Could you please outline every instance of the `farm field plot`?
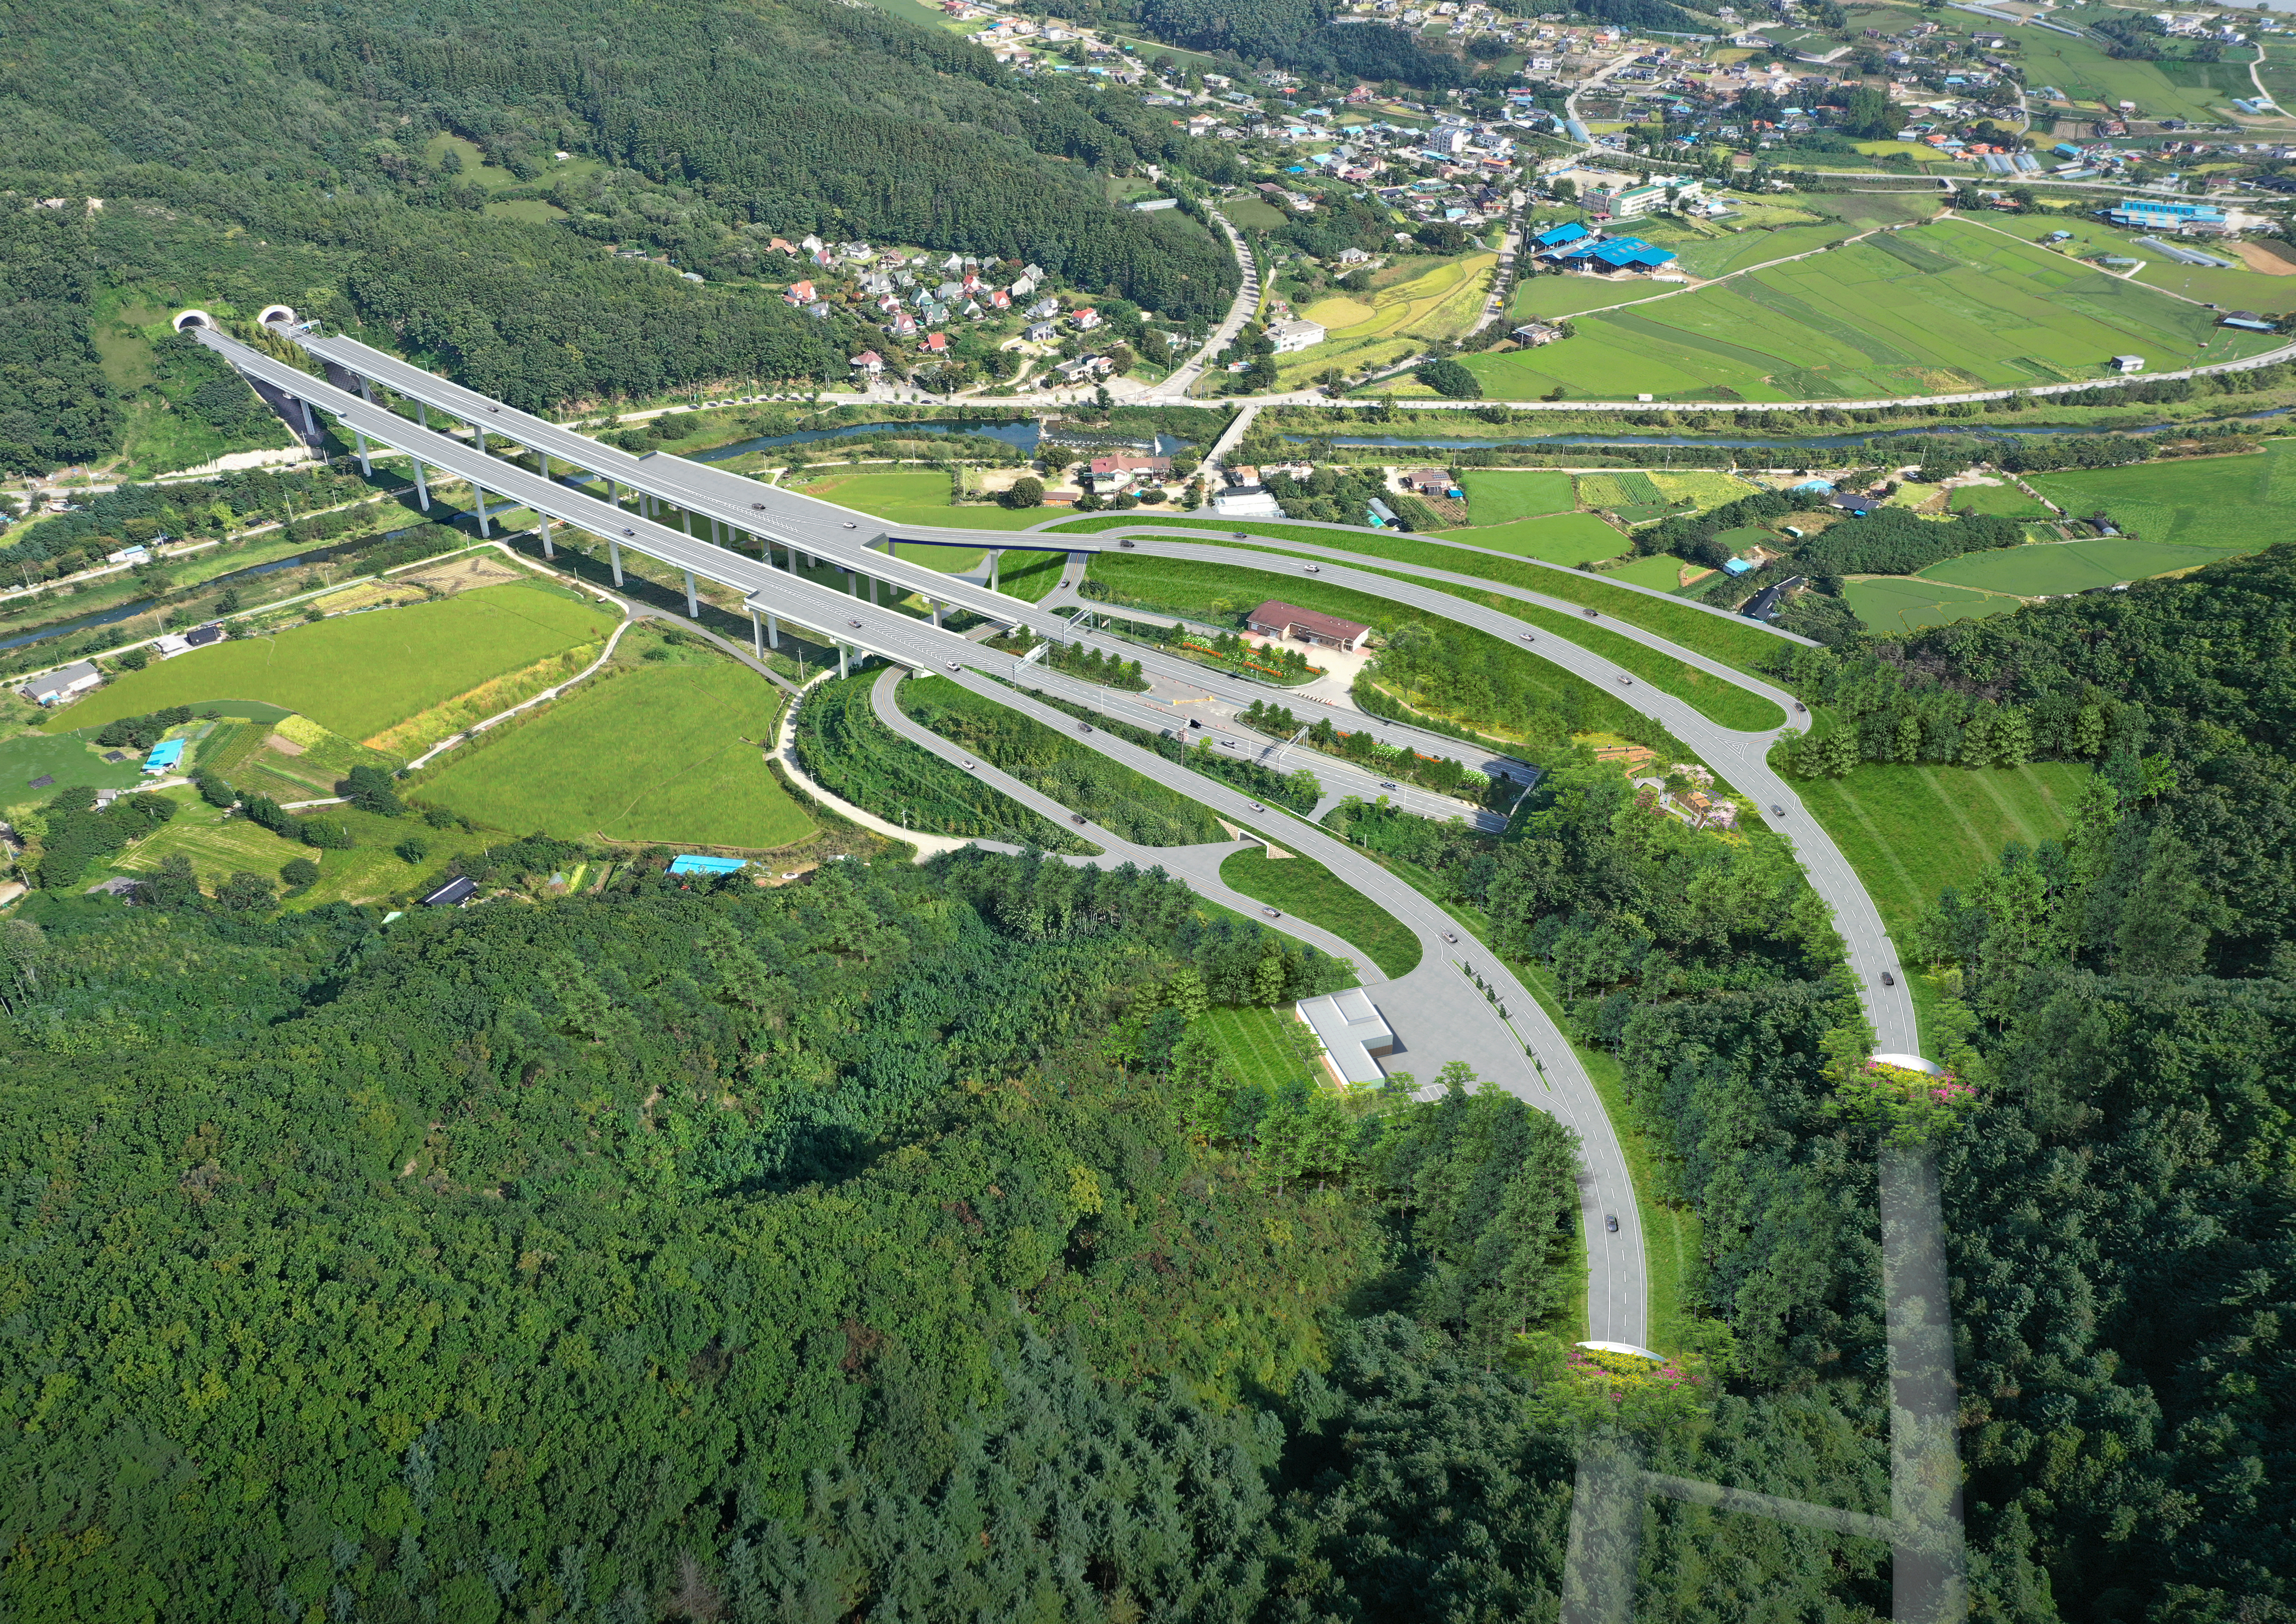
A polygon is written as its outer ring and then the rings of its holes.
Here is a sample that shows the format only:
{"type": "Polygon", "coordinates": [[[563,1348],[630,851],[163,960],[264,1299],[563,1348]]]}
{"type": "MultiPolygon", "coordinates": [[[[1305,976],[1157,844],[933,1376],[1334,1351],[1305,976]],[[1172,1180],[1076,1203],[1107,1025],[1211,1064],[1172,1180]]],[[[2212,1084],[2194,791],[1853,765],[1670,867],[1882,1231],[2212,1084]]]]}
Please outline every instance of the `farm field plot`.
{"type": "Polygon", "coordinates": [[[1585,311],[1659,298],[1681,290],[1669,284],[1653,286],[1644,281],[1613,282],[1601,276],[1526,275],[1519,282],[1509,304],[1509,316],[1513,322],[1574,316],[1585,311]]]}
{"type": "Polygon", "coordinates": [[[1572,475],[1553,471],[1504,472],[1470,471],[1462,475],[1472,525],[1479,527],[1496,525],[1528,517],[1569,512],[1576,506],[1572,475]]]}
{"type": "Polygon", "coordinates": [[[607,634],[615,618],[610,610],[556,588],[521,582],[464,592],[440,602],[337,618],[275,634],[214,645],[124,675],[47,723],[51,734],[184,703],[201,708],[223,700],[258,700],[305,714],[346,739],[363,740],[485,681],[607,634]]]}
{"type": "Polygon", "coordinates": [[[1973,769],[1943,766],[1862,763],[1846,777],[1796,783],[1802,803],[1833,838],[1874,899],[1885,924],[1904,951],[1906,931],[1947,886],[1965,886],[1997,862],[2001,845],[2013,839],[2032,846],[2060,836],[2069,825],[2089,768],[2075,763],[2034,762],[2019,767],[1973,769]]]}
{"type": "Polygon", "coordinates": [[[1503,524],[1436,533],[1442,538],[1556,563],[1572,565],[1616,556],[1628,548],[1627,537],[1593,513],[1562,513],[1503,524]]]}
{"type": "Polygon", "coordinates": [[[2047,507],[2013,485],[2004,484],[1958,487],[1954,490],[1949,504],[1952,513],[1975,513],[2015,518],[2046,519],[2052,517],[2047,507]]]}
{"type": "Polygon", "coordinates": [[[2028,596],[2054,595],[2136,580],[2195,567],[2228,556],[2226,549],[2177,545],[2128,537],[2112,537],[2076,542],[2038,544],[1963,556],[1931,566],[1918,579],[2028,596]]]}
{"type": "MultiPolygon", "coordinates": [[[[2145,261],[2132,280],[2205,302],[2274,313],[2296,308],[2296,265],[2267,254],[2261,258],[2266,266],[2285,266],[2285,271],[2259,270],[2249,265],[2227,269],[2185,265],[2136,240],[2146,233],[2119,228],[2104,221],[2072,211],[2043,215],[2002,215],[1986,219],[1987,227],[2034,242],[2060,230],[2071,232],[2071,239],[2057,246],[2070,258],[2106,253],[2145,261]]],[[[2219,258],[2238,261],[2243,258],[2241,248],[2208,242],[2196,242],[2187,245],[2219,258]]]]}
{"type": "Polygon", "coordinates": [[[1278,362],[1278,387],[1286,387],[1335,365],[1351,371],[1379,365],[1409,352],[1416,343],[1459,336],[1480,313],[1496,255],[1480,252],[1444,262],[1408,278],[1373,291],[1367,308],[1358,297],[1324,300],[1302,312],[1307,319],[1323,322],[1331,329],[1324,341],[1278,362]]]}
{"type": "Polygon", "coordinates": [[[1677,250],[1682,268],[1692,275],[1706,281],[1750,267],[1819,249],[1863,229],[1840,220],[1744,230],[1722,238],[1685,245],[1677,250]]]}
{"type": "Polygon", "coordinates": [[[2119,529],[2153,542],[2243,550],[2259,548],[2296,534],[2296,440],[2272,441],[2260,454],[2151,463],[2116,469],[2084,471],[2036,476],[2030,481],[2036,489],[2075,515],[2106,510],[2119,529]]]}
{"type": "Polygon", "coordinates": [[[1465,358],[1492,398],[1535,399],[1556,389],[1589,399],[1648,392],[1662,399],[1847,400],[2100,377],[2111,354],[2144,353],[2160,368],[2257,353],[2278,341],[2268,334],[2236,335],[2211,327],[2212,313],[1967,223],[1950,221],[1887,235],[1641,308],[1578,317],[1574,338],[1538,349],[1465,358]]]}
{"type": "Polygon", "coordinates": [[[279,836],[242,817],[227,817],[186,786],[166,791],[181,808],[175,820],[119,856],[111,871],[128,874],[155,872],[168,855],[188,857],[204,889],[211,892],[236,872],[254,873],[279,885],[281,866],[298,857],[316,862],[323,876],[308,891],[283,900],[291,911],[336,901],[366,903],[402,898],[419,891],[455,852],[484,846],[488,837],[454,831],[431,831],[415,818],[383,818],[345,807],[326,809],[348,826],[355,844],[348,849],[323,850],[279,836]],[[408,863],[392,849],[409,835],[422,838],[430,849],[420,863],[408,863]]]}
{"type": "Polygon", "coordinates": [[[2183,65],[2114,59],[2095,43],[2036,29],[2020,31],[2025,83],[2054,86],[2076,103],[2093,109],[2127,100],[2136,103],[2139,116],[2148,119],[2176,118],[2209,124],[2229,120],[2229,95],[2251,94],[2177,84],[2162,69],[2183,65]]]}
{"type": "Polygon", "coordinates": [[[483,744],[423,777],[413,792],[503,833],[763,849],[786,847],[808,838],[814,826],[772,775],[759,752],[776,710],[774,691],[748,671],[726,662],[642,667],[577,693],[496,742],[483,744]]]}
{"type": "Polygon", "coordinates": [[[1877,577],[1849,579],[1844,583],[1843,599],[1866,628],[1884,636],[1908,633],[1928,627],[2012,611],[2021,605],[2018,598],[1918,578],[1877,577]]]}
{"type": "Polygon", "coordinates": [[[109,763],[77,733],[55,736],[31,732],[0,742],[0,812],[43,802],[63,788],[86,785],[100,788],[127,787],[140,780],[143,752],[126,751],[121,762],[109,763]],[[31,788],[34,780],[53,780],[39,788],[31,788]]]}
{"type": "Polygon", "coordinates": [[[1652,472],[1645,474],[1663,499],[1675,503],[1692,502],[1702,511],[1726,504],[1754,493],[1759,488],[1735,476],[1716,471],[1698,470],[1682,472],[1652,472]]]}

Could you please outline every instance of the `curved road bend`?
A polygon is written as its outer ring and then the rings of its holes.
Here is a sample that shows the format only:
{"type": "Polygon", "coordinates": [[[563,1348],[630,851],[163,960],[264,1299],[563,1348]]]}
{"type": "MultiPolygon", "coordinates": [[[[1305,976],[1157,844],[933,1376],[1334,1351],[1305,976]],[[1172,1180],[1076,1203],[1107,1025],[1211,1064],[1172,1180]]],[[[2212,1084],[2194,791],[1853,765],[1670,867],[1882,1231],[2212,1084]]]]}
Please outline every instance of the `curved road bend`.
{"type": "MultiPolygon", "coordinates": [[[[1336,562],[1317,566],[1316,578],[1408,605],[1521,645],[1663,724],[1728,783],[1758,802],[1769,826],[1786,839],[1819,895],[1831,906],[1880,1046],[1884,1052],[1917,1053],[1919,1046],[1912,1000],[1876,907],[1834,842],[1767,762],[1769,747],[1792,726],[1751,733],[1723,727],[1683,701],[1660,692],[1606,658],[1472,600],[1338,562],[1338,549],[1318,548],[1317,553],[1336,562]],[[1884,986],[1883,973],[1892,974],[1898,985],[1884,986]]],[[[1774,702],[1791,719],[1791,694],[1605,616],[1603,626],[1774,702]]],[[[1277,555],[1225,547],[1165,542],[1139,544],[1137,551],[1267,570],[1277,555]]],[[[1572,612],[1577,605],[1443,571],[1421,571],[1572,612]]]]}
{"type": "MultiPolygon", "coordinates": [[[[446,472],[478,480],[509,499],[590,530],[624,536],[647,554],[765,596],[802,623],[833,627],[838,616],[869,605],[551,481],[444,435],[417,429],[385,408],[333,388],[214,332],[198,336],[244,370],[284,386],[386,443],[420,451],[446,472]]],[[[980,595],[992,617],[1025,624],[1034,607],[966,586],[947,576],[861,549],[860,515],[810,498],[796,498],[778,515],[777,530],[800,516],[804,549],[828,556],[843,552],[872,576],[919,578],[913,586],[954,602],[980,595]]],[[[496,422],[506,438],[531,446],[545,438],[562,443],[568,462],[600,472],[603,462],[623,474],[636,460],[357,345],[348,347],[382,365],[358,370],[410,374],[416,390],[472,421],[496,422]]],[[[1777,783],[1759,759],[1765,736],[1718,730],[1683,705],[1639,685],[1620,693],[1629,703],[1666,721],[1742,789],[1777,783]]],[[[1855,963],[1874,964],[1883,949],[1878,921],[1849,869],[1814,825],[1802,819],[1799,845],[1814,883],[1837,911],[1855,963]]],[[[854,641],[888,657],[931,669],[949,660],[980,661],[977,646],[898,613],[876,611],[854,641]]],[[[1330,855],[1326,862],[1418,930],[1447,928],[1448,917],[1342,844],[1317,833],[1302,845],[1330,855]]],[[[1589,1226],[1590,1251],[1605,1274],[1593,1283],[1595,1323],[1644,1322],[1639,1236],[1627,1256],[1607,1251],[1606,1232],[1589,1226]]],[[[1609,1171],[1592,1168],[1601,1145],[1617,1146],[1590,1087],[1571,1087],[1557,1113],[1582,1132],[1596,1185],[1588,1200],[1609,1202],[1625,1226],[1634,1221],[1621,1160],[1609,1171]]],[[[1357,584],[1385,595],[1423,595],[1430,611],[1511,638],[1521,635],[1521,621],[1387,576],[1349,570],[1357,584]]],[[[1243,798],[1201,778],[1143,750],[1140,769],[1210,805],[1230,806],[1242,817],[1243,798]]],[[[1881,991],[1868,979],[1866,994],[1885,1047],[1914,1046],[1910,1005],[1897,988],[1897,1006],[1881,1005],[1881,991]]],[[[1543,637],[1547,656],[1603,678],[1620,675],[1607,663],[1554,637],[1543,637]]],[[[660,457],[648,460],[646,484],[657,487],[700,469],[660,457]]],[[[1512,1007],[1533,1013],[1538,1006],[1501,967],[1493,964],[1512,1007]]],[[[1578,1073],[1575,1058],[1549,1027],[1545,1036],[1567,1079],[1578,1073]]],[[[742,496],[771,498],[772,488],[725,474],[742,496]]],[[[753,505],[743,505],[731,522],[754,529],[753,505]]],[[[1012,540],[1007,532],[970,537],[975,545],[1012,540]]],[[[1444,1007],[1439,986],[1427,988],[1429,1011],[1444,1007]]],[[[1268,554],[1244,554],[1247,566],[1265,569],[1268,554]]],[[[1777,784],[1776,802],[1794,808],[1791,793],[1777,784]]],[[[1069,629],[1058,621],[1041,629],[1056,636],[1069,629]]],[[[1021,703],[1000,691],[998,703],[1021,703]]]]}
{"type": "MultiPolygon", "coordinates": [[[[1435,904],[1345,842],[1309,824],[1271,811],[1255,811],[1248,796],[1102,731],[1078,735],[1075,719],[969,669],[934,673],[1055,729],[1234,822],[1266,830],[1286,849],[1316,861],[1414,932],[1422,947],[1421,964],[1376,999],[1398,1038],[1400,1064],[1425,1084],[1450,1059],[1464,1060],[1478,1074],[1563,1122],[1581,1141],[1580,1205],[1589,1261],[1588,1312],[1592,1337],[1644,1346],[1648,1333],[1644,1250],[1632,1183],[1617,1135],[1574,1050],[1518,978],[1435,904]],[[1487,1000],[1466,972],[1471,964],[1496,995],[1487,1000]]],[[[1257,916],[1263,905],[1239,897],[1218,879],[1218,860],[1238,847],[1136,848],[1088,824],[1086,831],[1117,859],[1162,866],[1226,905],[1257,916]]],[[[907,717],[891,702],[890,672],[873,689],[879,718],[904,737],[955,762],[974,759],[959,747],[907,717]]],[[[1379,974],[1361,951],[1285,917],[1276,924],[1357,961],[1367,985],[1379,974]]],[[[1017,800],[1066,822],[1070,810],[999,773],[989,780],[1017,800]]]]}

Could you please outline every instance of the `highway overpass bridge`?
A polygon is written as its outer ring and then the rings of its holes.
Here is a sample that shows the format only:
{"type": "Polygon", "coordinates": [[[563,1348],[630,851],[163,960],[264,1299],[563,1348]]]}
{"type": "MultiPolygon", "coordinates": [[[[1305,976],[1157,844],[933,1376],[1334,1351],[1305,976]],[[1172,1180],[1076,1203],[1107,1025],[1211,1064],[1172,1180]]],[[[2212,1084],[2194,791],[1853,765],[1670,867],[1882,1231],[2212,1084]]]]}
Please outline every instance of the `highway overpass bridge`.
{"type": "MultiPolygon", "coordinates": [[[[294,400],[313,432],[317,412],[331,416],[366,459],[377,444],[410,455],[423,504],[434,472],[467,481],[477,494],[482,532],[499,502],[537,514],[546,552],[558,524],[603,540],[619,584],[625,548],[682,572],[689,613],[698,612],[697,580],[714,581],[742,594],[760,651],[785,619],[839,649],[841,668],[857,652],[948,677],[1007,704],[1024,702],[986,676],[1007,674],[1012,656],[985,649],[939,624],[951,606],[1055,642],[1077,638],[1075,627],[1046,610],[897,555],[881,522],[841,507],[661,453],[636,455],[492,399],[353,340],[300,332],[283,308],[267,331],[296,342],[331,375],[325,378],[200,323],[196,337],[251,379],[294,400]],[[847,571],[849,593],[806,578],[796,568],[814,560],[847,571]],[[414,404],[413,421],[374,395],[376,384],[414,404]],[[470,429],[469,438],[429,424],[433,410],[470,429]],[[931,606],[930,620],[897,606],[910,593],[931,606]],[[537,458],[534,471],[502,454],[515,447],[537,458]]],[[[1423,898],[1358,852],[1309,825],[1276,821],[1241,792],[1096,732],[1085,742],[1234,820],[1269,827],[1408,924],[1421,939],[1427,986],[1413,989],[1430,1021],[1393,1013],[1421,1066],[1453,1056],[1569,1122],[1583,1139],[1582,1209],[1590,1257],[1589,1320],[1596,1339],[1640,1344],[1648,1333],[1642,1238],[1621,1147],[1572,1050],[1526,988],[1423,898]],[[1472,973],[1491,989],[1463,1002],[1449,985],[1472,973]]],[[[1484,604],[1379,568],[1303,561],[1271,552],[1140,537],[1132,550],[1290,574],[1310,574],[1517,642],[1660,720],[1740,790],[1773,807],[1772,825],[1793,843],[1816,889],[1833,907],[1884,1051],[1918,1052],[1911,1005],[1904,988],[1881,981],[1897,962],[1878,917],[1847,863],[1764,759],[1775,734],[1726,730],[1603,657],[1484,604]]],[[[901,531],[901,538],[996,551],[1127,545],[1126,541],[950,529],[901,531]]],[[[1525,764],[1438,734],[1374,722],[1378,734],[1430,754],[1466,754],[1470,767],[1529,778],[1525,764]]],[[[1127,644],[1112,645],[1155,676],[1206,687],[1226,679],[1179,657],[1127,644]]],[[[1790,696],[1638,629],[1606,619],[1609,627],[1790,706],[1790,696]]],[[[1067,694],[1112,714],[1129,698],[1078,690],[1067,694]]],[[[1478,582],[1480,590],[1571,608],[1532,593],[1478,582]]],[[[1345,783],[1345,764],[1318,756],[1318,775],[1345,783]]]]}

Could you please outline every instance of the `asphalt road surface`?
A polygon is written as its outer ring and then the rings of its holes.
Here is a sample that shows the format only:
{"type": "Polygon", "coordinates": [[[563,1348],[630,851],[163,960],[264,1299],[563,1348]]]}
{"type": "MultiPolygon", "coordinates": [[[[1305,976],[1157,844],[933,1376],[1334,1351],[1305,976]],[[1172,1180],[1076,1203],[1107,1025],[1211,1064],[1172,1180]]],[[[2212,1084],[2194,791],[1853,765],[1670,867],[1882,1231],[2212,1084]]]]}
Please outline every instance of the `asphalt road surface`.
{"type": "MultiPolygon", "coordinates": [[[[1379,997],[1406,1054],[1398,1062],[1425,1082],[1452,1058],[1549,1111],[1580,1135],[1584,1161],[1581,1194],[1590,1259],[1589,1311],[1595,1338],[1641,1344],[1647,1333],[1645,1267],[1633,1193],[1617,1138],[1570,1046],[1517,980],[1432,903],[1351,848],[1305,823],[1252,807],[1247,796],[1095,729],[1090,745],[1235,822],[1259,828],[1325,866],[1412,929],[1423,943],[1423,964],[1379,997]],[[1466,972],[1470,963],[1491,990],[1487,997],[1466,972]]],[[[1072,719],[980,676],[1011,660],[903,611],[878,607],[529,471],[210,331],[199,338],[251,375],[306,399],[345,425],[538,513],[748,594],[752,604],[914,669],[936,672],[1055,727],[1075,730],[1072,719]]],[[[866,546],[885,527],[865,515],[658,453],[640,459],[509,407],[347,340],[307,340],[314,355],[479,424],[492,437],[646,491],[682,509],[1045,636],[1069,636],[1066,622],[1026,603],[866,546]]],[[[1896,961],[1875,912],[1846,861],[1764,759],[1777,733],[1725,729],[1598,655],[1539,629],[1526,646],[1660,720],[1734,785],[1766,807],[1837,917],[1882,1050],[1917,1050],[1910,997],[1877,980],[1896,961]]],[[[1505,612],[1379,570],[1470,581],[1474,578],[1364,560],[1321,547],[1318,576],[1520,643],[1527,627],[1505,612]]],[[[1282,572],[1305,567],[1261,552],[1177,542],[1138,542],[1134,548],[1282,572]]],[[[1784,704],[1783,693],[1607,616],[1603,627],[1784,704]]],[[[1125,655],[1176,681],[1201,681],[1203,668],[1124,643],[1125,655]]],[[[938,531],[920,535],[1009,549],[1015,533],[938,531]]],[[[1574,611],[1576,605],[1477,580],[1477,587],[1574,611]]],[[[1078,684],[1086,702],[1114,706],[1128,698],[1078,684]]],[[[1177,873],[1201,865],[1183,850],[1160,859],[1177,873]]],[[[1431,753],[1457,753],[1458,742],[1426,734],[1431,753]]],[[[1065,552],[1085,538],[1062,536],[1054,545],[1065,552]]],[[[1319,777],[1336,765],[1315,758],[1319,777]]]]}

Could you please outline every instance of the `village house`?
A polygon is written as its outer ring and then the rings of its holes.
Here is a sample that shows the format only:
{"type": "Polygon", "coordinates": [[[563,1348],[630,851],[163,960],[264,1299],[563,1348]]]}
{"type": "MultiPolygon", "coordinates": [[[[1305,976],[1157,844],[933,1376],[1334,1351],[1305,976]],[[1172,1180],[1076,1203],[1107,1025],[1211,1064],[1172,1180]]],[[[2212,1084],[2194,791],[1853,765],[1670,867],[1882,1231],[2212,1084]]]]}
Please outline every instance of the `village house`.
{"type": "Polygon", "coordinates": [[[1330,615],[1270,599],[1252,610],[1247,617],[1248,628],[1258,635],[1336,648],[1341,652],[1355,652],[1370,633],[1369,627],[1330,615]]]}

